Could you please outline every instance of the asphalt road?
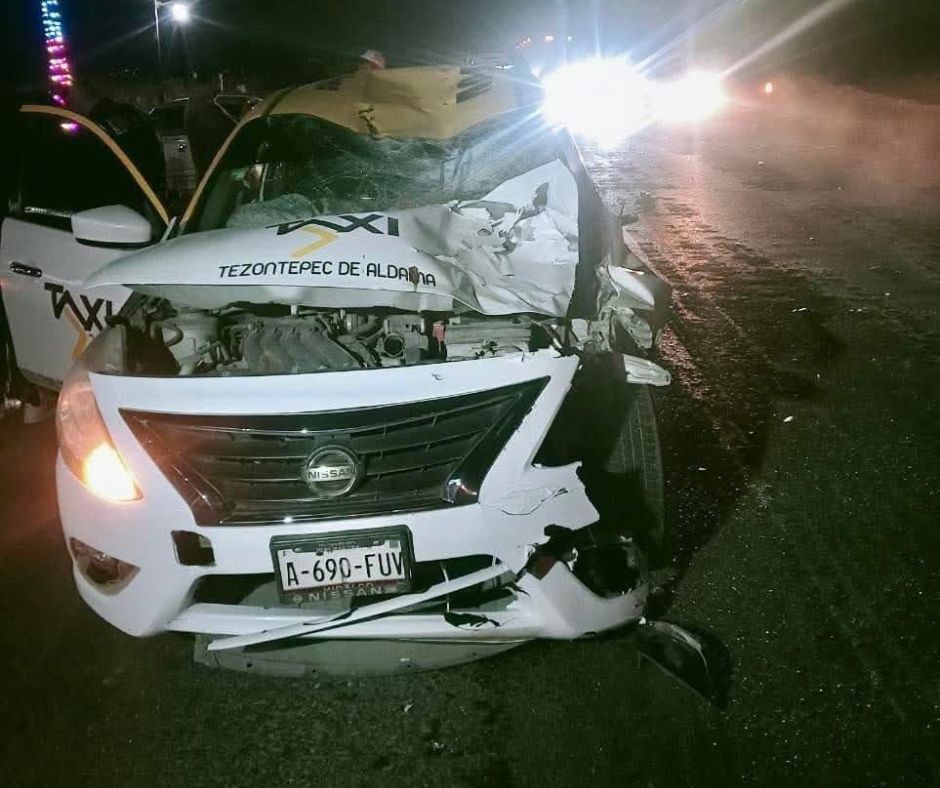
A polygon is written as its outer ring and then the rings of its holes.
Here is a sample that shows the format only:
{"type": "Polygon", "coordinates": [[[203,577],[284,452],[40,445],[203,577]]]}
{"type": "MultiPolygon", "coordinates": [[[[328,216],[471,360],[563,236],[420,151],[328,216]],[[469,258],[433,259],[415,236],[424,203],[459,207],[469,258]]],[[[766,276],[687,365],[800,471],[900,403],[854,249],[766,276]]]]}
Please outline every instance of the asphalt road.
{"type": "Polygon", "coordinates": [[[210,670],[192,663],[190,640],[172,635],[145,641],[130,639],[93,617],[74,593],[57,522],[52,478],[53,428],[0,421],[0,593],[6,605],[0,636],[0,769],[5,785],[115,785],[520,786],[541,785],[656,786],[920,786],[940,783],[940,651],[937,631],[940,500],[940,320],[940,213],[931,177],[884,192],[891,179],[890,155],[875,184],[863,177],[871,147],[838,145],[812,125],[757,110],[733,112],[698,136],[649,134],[614,152],[589,151],[590,163],[610,204],[641,214],[632,229],[675,290],[674,316],[661,351],[675,384],[656,393],[664,441],[668,514],[678,536],[677,581],[666,596],[668,618],[708,630],[728,645],[734,666],[729,707],[721,712],[637,657],[628,637],[526,646],[499,657],[448,671],[351,682],[276,679],[210,670]]]}

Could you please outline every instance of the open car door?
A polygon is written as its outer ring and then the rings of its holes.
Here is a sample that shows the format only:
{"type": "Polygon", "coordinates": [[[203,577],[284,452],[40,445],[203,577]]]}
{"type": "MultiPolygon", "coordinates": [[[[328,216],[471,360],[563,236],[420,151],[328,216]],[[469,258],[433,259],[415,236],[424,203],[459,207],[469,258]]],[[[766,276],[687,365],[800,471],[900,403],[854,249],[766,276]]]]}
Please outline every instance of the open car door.
{"type": "Polygon", "coordinates": [[[15,138],[16,179],[9,212],[0,229],[0,285],[17,363],[22,375],[37,385],[58,389],[73,361],[130,295],[131,290],[117,285],[86,290],[82,282],[105,265],[132,250],[156,242],[165,232],[169,219],[165,207],[130,158],[100,124],[67,109],[27,104],[20,110],[15,138]]]}

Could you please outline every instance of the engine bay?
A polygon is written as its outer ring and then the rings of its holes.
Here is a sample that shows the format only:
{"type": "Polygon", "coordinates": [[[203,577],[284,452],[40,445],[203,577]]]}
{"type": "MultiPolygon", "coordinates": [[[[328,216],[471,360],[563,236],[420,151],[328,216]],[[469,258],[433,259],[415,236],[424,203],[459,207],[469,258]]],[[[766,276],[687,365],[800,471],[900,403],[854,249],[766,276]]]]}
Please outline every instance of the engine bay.
{"type": "Polygon", "coordinates": [[[221,309],[176,308],[165,299],[147,298],[114,322],[125,331],[127,373],[149,375],[210,376],[307,373],[365,368],[405,366],[423,363],[480,358],[536,350],[558,344],[557,335],[564,328],[561,320],[531,315],[486,316],[475,313],[412,313],[393,310],[334,310],[291,305],[235,303],[221,309]]]}

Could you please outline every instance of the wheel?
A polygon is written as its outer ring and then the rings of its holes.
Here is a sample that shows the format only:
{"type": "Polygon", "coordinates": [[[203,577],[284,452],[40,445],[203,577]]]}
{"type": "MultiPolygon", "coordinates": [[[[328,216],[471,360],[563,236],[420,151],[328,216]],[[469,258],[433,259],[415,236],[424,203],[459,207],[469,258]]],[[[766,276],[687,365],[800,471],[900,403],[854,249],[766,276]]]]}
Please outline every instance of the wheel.
{"type": "Polygon", "coordinates": [[[613,443],[604,466],[605,471],[619,478],[635,492],[626,498],[632,507],[638,505],[641,511],[628,513],[638,540],[649,551],[654,562],[662,562],[670,545],[666,537],[664,510],[664,483],[660,444],[653,403],[647,385],[628,385],[630,397],[625,404],[626,412],[619,433],[613,443]]]}

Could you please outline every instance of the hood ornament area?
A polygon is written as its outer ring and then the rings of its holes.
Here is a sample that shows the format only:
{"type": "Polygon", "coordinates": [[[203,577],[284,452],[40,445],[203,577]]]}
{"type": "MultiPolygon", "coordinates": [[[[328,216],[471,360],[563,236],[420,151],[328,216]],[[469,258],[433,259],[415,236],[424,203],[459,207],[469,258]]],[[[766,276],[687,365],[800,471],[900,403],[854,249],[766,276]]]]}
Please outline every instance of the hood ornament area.
{"type": "Polygon", "coordinates": [[[353,490],[361,478],[363,470],[363,463],[356,454],[345,446],[337,445],[330,445],[319,448],[310,455],[304,465],[302,476],[313,494],[317,497],[326,499],[339,497],[347,494],[353,490]]]}

